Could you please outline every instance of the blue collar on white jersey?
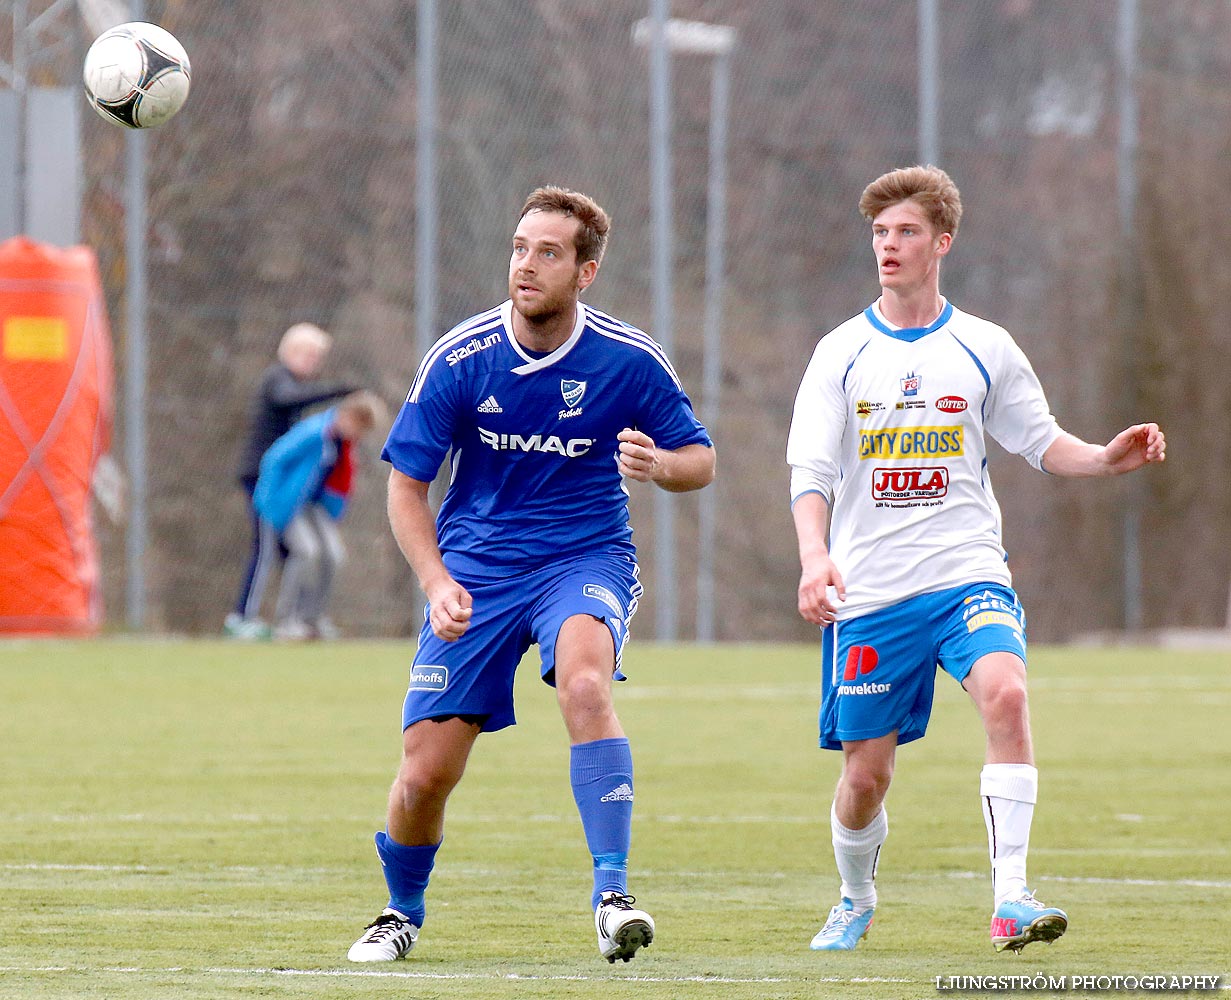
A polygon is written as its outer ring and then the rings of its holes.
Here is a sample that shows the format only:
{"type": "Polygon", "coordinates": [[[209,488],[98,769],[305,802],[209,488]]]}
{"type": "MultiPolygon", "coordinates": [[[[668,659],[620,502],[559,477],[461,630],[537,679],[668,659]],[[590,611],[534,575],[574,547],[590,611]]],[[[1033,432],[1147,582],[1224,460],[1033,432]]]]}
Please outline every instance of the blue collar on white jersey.
{"type": "Polygon", "coordinates": [[[875,307],[875,303],[865,309],[864,316],[872,326],[880,332],[895,339],[909,342],[913,342],[943,327],[951,318],[953,310],[952,304],[946,301],[938,317],[927,327],[899,328],[890,327],[881,317],[875,307]]]}

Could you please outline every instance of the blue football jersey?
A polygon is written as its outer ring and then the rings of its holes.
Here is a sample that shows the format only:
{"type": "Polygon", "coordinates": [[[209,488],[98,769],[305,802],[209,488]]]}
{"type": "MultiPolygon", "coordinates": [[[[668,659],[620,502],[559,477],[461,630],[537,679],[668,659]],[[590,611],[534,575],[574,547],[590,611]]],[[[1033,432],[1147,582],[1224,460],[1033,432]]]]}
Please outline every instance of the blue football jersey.
{"type": "Polygon", "coordinates": [[[432,482],[447,454],[451,453],[450,483],[437,519],[438,540],[447,568],[460,578],[504,578],[512,571],[534,568],[574,554],[607,551],[634,555],[626,489],[618,468],[618,433],[628,427],[647,433],[658,447],[671,450],[695,443],[713,446],[662,349],[646,334],[602,312],[579,304],[577,321],[569,340],[548,355],[539,356],[520,345],[512,334],[510,301],[457,325],[427,352],[388,437],[381,456],[407,477],[432,482]]]}

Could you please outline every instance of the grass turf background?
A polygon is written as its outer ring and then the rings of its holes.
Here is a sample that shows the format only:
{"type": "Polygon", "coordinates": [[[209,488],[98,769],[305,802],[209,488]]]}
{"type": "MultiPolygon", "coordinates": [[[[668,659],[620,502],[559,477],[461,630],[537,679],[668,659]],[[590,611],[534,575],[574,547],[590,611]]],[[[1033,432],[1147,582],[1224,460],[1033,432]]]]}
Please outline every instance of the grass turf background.
{"type": "Polygon", "coordinates": [[[630,887],[659,923],[655,944],[626,966],[599,960],[588,906],[589,860],[568,785],[568,748],[553,698],[528,661],[518,680],[519,726],[481,739],[451,805],[421,941],[408,961],[372,967],[347,964],[345,950],[386,899],[372,842],[399,753],[398,728],[410,651],[406,644],[259,645],[110,639],[0,643],[0,998],[463,997],[743,998],[938,997],[936,977],[1231,973],[1226,944],[1231,938],[1231,671],[1226,652],[1036,648],[1031,661],[1032,713],[1042,789],[1032,837],[1031,880],[1043,901],[1068,910],[1071,930],[1053,946],[1031,945],[1019,958],[990,949],[986,839],[977,794],[983,736],[961,689],[942,675],[929,737],[902,750],[888,804],[891,832],[880,861],[880,908],[870,936],[853,955],[813,955],[806,945],[838,893],[828,839],[828,807],[840,757],[815,747],[818,649],[804,646],[630,646],[616,703],[635,750],[637,785],[630,887]]]}

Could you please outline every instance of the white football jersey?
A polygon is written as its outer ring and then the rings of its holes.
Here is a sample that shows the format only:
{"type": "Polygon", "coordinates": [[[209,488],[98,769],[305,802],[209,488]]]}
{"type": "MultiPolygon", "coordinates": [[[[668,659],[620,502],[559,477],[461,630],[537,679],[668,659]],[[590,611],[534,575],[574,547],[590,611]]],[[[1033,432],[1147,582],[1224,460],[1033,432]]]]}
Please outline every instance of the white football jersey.
{"type": "Polygon", "coordinates": [[[1061,433],[1027,357],[1004,329],[946,304],[936,321],[925,328],[900,329],[888,324],[876,303],[820,340],[803,377],[796,400],[787,446],[792,504],[806,492],[819,492],[830,505],[830,553],[847,587],[847,600],[839,605],[839,619],[856,617],[921,594],[975,582],[1011,583],[1001,536],[1001,517],[988,474],[984,432],[1041,470],[1043,453],[1061,433]]]}

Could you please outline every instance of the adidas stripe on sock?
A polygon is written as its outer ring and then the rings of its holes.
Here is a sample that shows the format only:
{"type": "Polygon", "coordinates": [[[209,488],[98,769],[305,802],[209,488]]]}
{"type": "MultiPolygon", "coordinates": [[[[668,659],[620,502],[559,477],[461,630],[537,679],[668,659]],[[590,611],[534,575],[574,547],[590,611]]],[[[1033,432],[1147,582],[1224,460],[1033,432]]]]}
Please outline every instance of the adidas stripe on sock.
{"type": "Polygon", "coordinates": [[[613,891],[623,894],[627,893],[627,862],[631,841],[631,825],[634,796],[632,759],[628,739],[621,737],[574,745],[571,750],[570,776],[573,792],[593,862],[593,880],[592,907],[597,906],[603,892],[613,891]]]}

